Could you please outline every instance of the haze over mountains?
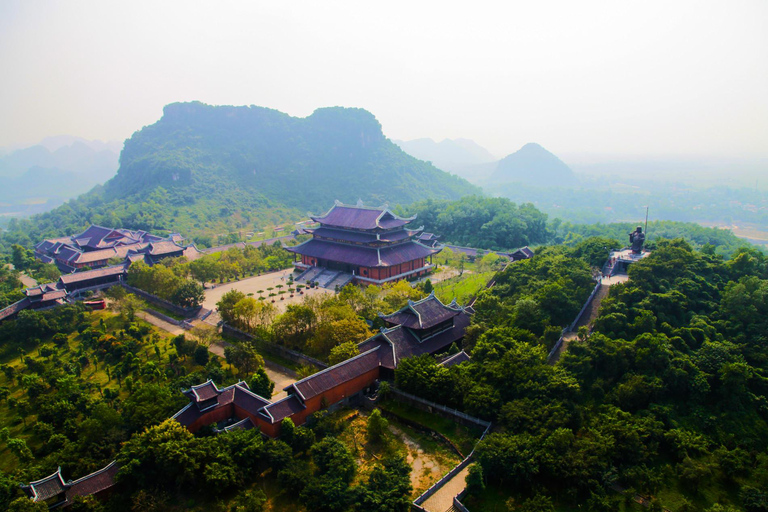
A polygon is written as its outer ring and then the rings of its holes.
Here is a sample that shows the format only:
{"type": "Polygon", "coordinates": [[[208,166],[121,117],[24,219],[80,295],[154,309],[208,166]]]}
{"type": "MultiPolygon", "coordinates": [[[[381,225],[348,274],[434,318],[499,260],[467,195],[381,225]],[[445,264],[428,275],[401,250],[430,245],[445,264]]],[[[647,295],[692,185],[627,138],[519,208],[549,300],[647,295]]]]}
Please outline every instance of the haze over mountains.
{"type": "Polygon", "coordinates": [[[71,136],[59,136],[45,138],[40,144],[12,151],[0,156],[0,177],[4,186],[0,188],[0,214],[26,215],[51,209],[66,200],[89,190],[95,185],[103,183],[114,175],[117,170],[120,151],[122,143],[113,141],[109,142],[91,141],[71,136]]]}
{"type": "Polygon", "coordinates": [[[326,211],[336,199],[350,203],[361,199],[367,204],[406,204],[425,199],[456,199],[464,195],[481,193],[480,188],[409,155],[384,136],[381,126],[373,114],[361,109],[335,107],[319,109],[306,118],[292,117],[276,110],[260,107],[212,106],[194,102],[167,105],[159,121],[136,132],[125,144],[116,176],[102,186],[37,220],[43,223],[63,215],[80,224],[88,222],[113,226],[126,225],[135,229],[178,230],[189,233],[230,231],[236,229],[260,228],[304,216],[308,210],[318,213],[326,211]]]}

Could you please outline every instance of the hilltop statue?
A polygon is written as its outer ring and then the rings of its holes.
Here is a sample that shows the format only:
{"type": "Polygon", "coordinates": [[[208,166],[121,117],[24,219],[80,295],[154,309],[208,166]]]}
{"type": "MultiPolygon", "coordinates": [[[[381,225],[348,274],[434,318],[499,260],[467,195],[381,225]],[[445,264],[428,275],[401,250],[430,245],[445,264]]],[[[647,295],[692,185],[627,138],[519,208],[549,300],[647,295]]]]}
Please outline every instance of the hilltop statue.
{"type": "Polygon", "coordinates": [[[642,230],[642,226],[638,226],[635,231],[629,234],[629,240],[631,244],[631,249],[633,253],[637,254],[641,254],[645,239],[645,235],[642,230]]]}

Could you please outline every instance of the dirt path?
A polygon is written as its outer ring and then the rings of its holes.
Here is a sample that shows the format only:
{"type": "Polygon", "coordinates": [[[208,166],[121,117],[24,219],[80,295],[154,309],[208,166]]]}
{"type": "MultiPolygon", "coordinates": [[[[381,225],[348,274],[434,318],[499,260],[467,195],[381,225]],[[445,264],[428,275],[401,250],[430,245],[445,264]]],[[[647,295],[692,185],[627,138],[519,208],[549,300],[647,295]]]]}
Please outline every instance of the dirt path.
{"type": "Polygon", "coordinates": [[[441,478],[443,474],[447,473],[453,466],[447,467],[443,465],[433,456],[424,452],[420,444],[414,439],[400,429],[392,425],[389,425],[389,430],[399,437],[406,446],[408,453],[406,459],[407,463],[411,466],[411,483],[413,487],[415,496],[420,495],[441,478]]]}
{"type": "MultiPolygon", "coordinates": [[[[270,361],[265,360],[265,370],[268,376],[275,384],[274,392],[270,400],[275,401],[286,397],[287,393],[283,389],[297,380],[296,374],[290,370],[270,361]]],[[[159,328],[173,335],[185,334],[187,332],[183,328],[176,326],[158,318],[144,311],[138,311],[136,316],[159,328]]],[[[224,342],[213,344],[208,347],[209,352],[223,359],[225,358],[225,349],[228,343],[224,342]]],[[[193,325],[200,322],[196,320],[193,325]]]]}
{"type": "Polygon", "coordinates": [[[448,481],[422,504],[422,507],[429,512],[447,512],[453,505],[453,498],[463,491],[466,486],[466,477],[469,471],[470,464],[448,481]]]}
{"type": "Polygon", "coordinates": [[[141,319],[174,335],[184,334],[185,330],[182,328],[160,319],[156,317],[145,311],[136,311],[136,316],[141,319]]]}

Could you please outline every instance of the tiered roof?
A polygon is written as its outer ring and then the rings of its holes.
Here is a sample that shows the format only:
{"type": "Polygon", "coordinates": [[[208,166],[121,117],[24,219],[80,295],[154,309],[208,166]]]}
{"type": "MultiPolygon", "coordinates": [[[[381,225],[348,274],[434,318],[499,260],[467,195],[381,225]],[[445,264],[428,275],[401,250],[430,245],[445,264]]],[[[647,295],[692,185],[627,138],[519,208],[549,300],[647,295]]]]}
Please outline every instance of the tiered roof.
{"type": "Polygon", "coordinates": [[[292,247],[285,247],[287,251],[320,260],[332,261],[354,266],[369,267],[389,267],[428,257],[440,251],[442,247],[430,247],[413,240],[423,227],[413,230],[408,230],[403,227],[415,217],[400,217],[390,211],[386,205],[376,208],[363,206],[361,202],[354,206],[344,205],[337,201],[333,207],[323,216],[311,216],[312,219],[321,224],[320,227],[306,230],[314,235],[312,239],[292,247]]]}
{"type": "Polygon", "coordinates": [[[202,384],[192,387],[188,390],[182,390],[183,394],[191,400],[190,404],[176,413],[173,417],[183,425],[187,426],[193,423],[209,410],[220,407],[234,405],[246,411],[250,411],[254,414],[262,408],[271,403],[268,399],[262,397],[252,392],[246,383],[242,381],[230,386],[220,389],[210,380],[202,384]]]}
{"type": "Polygon", "coordinates": [[[448,305],[444,304],[433,294],[417,302],[410,301],[408,305],[391,315],[380,315],[391,327],[382,329],[378,334],[359,344],[358,348],[362,352],[378,347],[382,347],[382,355],[390,350],[392,356],[382,357],[382,365],[394,369],[403,358],[441,352],[462,339],[465,329],[470,325],[471,311],[456,304],[455,300],[448,305]],[[445,328],[437,327],[444,322],[445,328]]]}
{"type": "Polygon", "coordinates": [[[389,315],[379,315],[387,324],[392,326],[399,325],[413,329],[428,329],[459,315],[463,309],[454,301],[448,305],[443,304],[432,292],[429,296],[418,301],[409,300],[407,305],[398,311],[389,315]]]}
{"type": "Polygon", "coordinates": [[[404,226],[416,218],[415,216],[406,218],[398,216],[389,210],[387,204],[380,207],[364,207],[360,201],[356,206],[345,205],[337,200],[333,207],[322,216],[310,216],[311,219],[326,227],[338,227],[346,229],[367,230],[388,230],[404,226]]]}

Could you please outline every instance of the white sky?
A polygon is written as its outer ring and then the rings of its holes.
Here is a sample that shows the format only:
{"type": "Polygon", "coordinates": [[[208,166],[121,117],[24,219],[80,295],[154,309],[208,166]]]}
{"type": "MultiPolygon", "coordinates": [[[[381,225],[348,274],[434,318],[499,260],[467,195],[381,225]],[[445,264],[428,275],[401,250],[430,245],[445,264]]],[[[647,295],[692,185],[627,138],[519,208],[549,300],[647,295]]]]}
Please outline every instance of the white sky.
{"type": "Polygon", "coordinates": [[[680,155],[752,157],[768,155],[768,1],[584,1],[448,2],[278,1],[268,2],[72,1],[0,0],[0,146],[34,143],[48,135],[71,134],[93,139],[124,139],[143,126],[158,120],[166,103],[197,100],[212,104],[259,104],[302,117],[323,106],[363,107],[374,113],[391,139],[469,137],[501,157],[534,140],[557,154],[571,153],[640,156],[680,155]]]}

